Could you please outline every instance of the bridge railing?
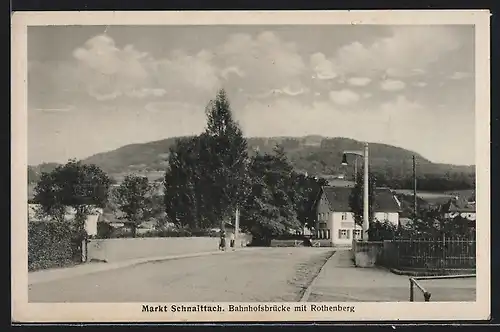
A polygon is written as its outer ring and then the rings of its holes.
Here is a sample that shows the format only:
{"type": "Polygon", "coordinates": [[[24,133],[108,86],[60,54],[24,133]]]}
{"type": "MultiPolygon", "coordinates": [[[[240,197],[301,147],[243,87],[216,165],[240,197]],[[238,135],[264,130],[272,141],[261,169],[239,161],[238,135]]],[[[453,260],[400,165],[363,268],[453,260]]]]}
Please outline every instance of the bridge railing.
{"type": "Polygon", "coordinates": [[[421,285],[418,281],[429,280],[434,280],[451,279],[474,278],[476,277],[476,274],[465,274],[461,275],[451,275],[433,276],[411,277],[409,278],[410,286],[410,303],[415,301],[414,291],[415,287],[421,291],[424,297],[425,302],[429,302],[432,294],[421,285]]]}

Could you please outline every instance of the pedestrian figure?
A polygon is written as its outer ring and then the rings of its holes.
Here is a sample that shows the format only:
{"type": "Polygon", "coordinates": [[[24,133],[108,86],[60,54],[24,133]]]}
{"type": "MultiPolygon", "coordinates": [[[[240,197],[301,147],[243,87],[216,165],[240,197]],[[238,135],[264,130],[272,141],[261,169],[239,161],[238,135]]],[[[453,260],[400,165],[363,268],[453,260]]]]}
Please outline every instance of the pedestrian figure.
{"type": "Polygon", "coordinates": [[[226,246],[226,241],[225,234],[222,230],[221,235],[220,244],[219,249],[224,251],[226,246]]]}
{"type": "Polygon", "coordinates": [[[231,232],[230,235],[230,247],[234,249],[233,250],[234,252],[235,242],[235,236],[233,232],[231,232]]]}

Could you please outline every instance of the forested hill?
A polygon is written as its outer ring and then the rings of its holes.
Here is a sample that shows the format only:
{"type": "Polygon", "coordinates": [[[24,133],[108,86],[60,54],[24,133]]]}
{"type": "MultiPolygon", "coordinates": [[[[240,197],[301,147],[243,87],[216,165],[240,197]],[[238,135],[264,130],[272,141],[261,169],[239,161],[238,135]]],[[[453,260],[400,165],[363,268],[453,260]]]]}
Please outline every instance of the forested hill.
{"type": "MultiPolygon", "coordinates": [[[[466,189],[474,187],[475,175],[475,167],[433,163],[420,155],[406,149],[384,144],[370,143],[369,148],[371,171],[376,174],[379,185],[386,185],[396,188],[410,188],[412,183],[412,156],[415,155],[417,166],[417,175],[420,184],[428,190],[443,190],[466,189]]],[[[341,166],[343,150],[362,150],[363,146],[362,142],[346,138],[327,138],[319,136],[300,137],[248,138],[249,154],[269,152],[278,144],[283,146],[288,157],[297,171],[306,172],[311,175],[327,175],[344,174],[349,177],[354,173],[354,163],[350,166],[341,166]]],[[[127,145],[112,151],[96,154],[84,160],[85,163],[94,163],[110,174],[114,176],[131,172],[152,173],[160,174],[166,168],[169,149],[175,143],[176,137],[163,140],[140,144],[127,145]]],[[[40,166],[31,167],[32,179],[40,172],[40,166]]],[[[361,170],[362,161],[360,158],[358,165],[361,170]]],[[[42,164],[46,167],[53,164],[42,164]]],[[[354,161],[351,156],[349,162],[354,161]]]]}

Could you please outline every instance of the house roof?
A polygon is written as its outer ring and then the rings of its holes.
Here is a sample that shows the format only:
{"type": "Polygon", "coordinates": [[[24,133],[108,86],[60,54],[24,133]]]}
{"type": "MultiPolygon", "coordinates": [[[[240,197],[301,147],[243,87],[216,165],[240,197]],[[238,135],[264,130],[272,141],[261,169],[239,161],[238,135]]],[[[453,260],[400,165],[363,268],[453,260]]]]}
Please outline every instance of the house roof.
{"type": "Polygon", "coordinates": [[[454,212],[467,212],[472,213],[476,212],[476,210],[475,203],[471,202],[468,202],[466,198],[461,197],[457,197],[459,198],[453,198],[441,206],[441,211],[445,213],[454,212]]]}
{"type": "MultiPolygon", "coordinates": [[[[351,212],[351,210],[349,202],[351,193],[354,188],[344,187],[322,187],[322,193],[324,193],[329,204],[330,210],[342,212],[351,212]]],[[[399,212],[401,209],[399,201],[395,197],[389,188],[375,188],[375,195],[374,212],[399,212]]]]}

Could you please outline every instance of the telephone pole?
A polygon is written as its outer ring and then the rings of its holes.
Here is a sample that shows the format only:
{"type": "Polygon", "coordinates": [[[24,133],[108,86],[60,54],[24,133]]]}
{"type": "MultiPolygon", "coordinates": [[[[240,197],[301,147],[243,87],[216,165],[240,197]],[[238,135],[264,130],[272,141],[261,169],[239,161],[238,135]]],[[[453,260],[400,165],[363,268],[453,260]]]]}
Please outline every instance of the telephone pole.
{"type": "Polygon", "coordinates": [[[414,202],[413,207],[414,217],[416,220],[417,216],[417,187],[416,170],[416,166],[415,155],[413,155],[413,194],[414,202]]]}

